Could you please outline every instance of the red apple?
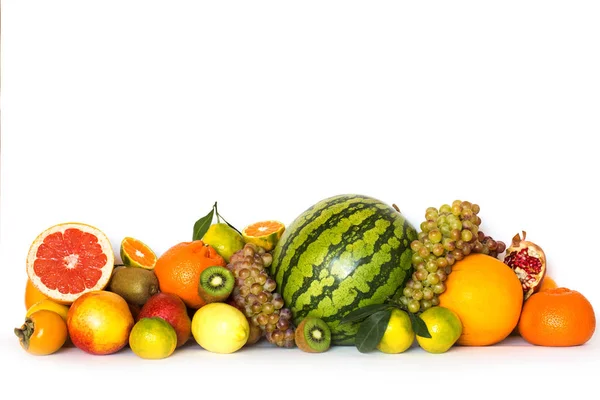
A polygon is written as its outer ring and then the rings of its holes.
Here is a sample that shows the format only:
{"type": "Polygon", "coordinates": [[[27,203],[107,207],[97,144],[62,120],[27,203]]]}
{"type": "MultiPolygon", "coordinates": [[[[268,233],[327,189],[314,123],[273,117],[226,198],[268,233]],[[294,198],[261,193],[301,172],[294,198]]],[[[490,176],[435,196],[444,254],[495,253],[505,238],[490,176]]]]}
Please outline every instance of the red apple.
{"type": "Polygon", "coordinates": [[[174,328],[177,335],[177,347],[181,346],[187,342],[191,335],[191,320],[188,314],[187,307],[181,298],[174,294],[161,292],[156,294],[149,298],[147,302],[142,307],[137,317],[137,321],[142,318],[157,317],[163,318],[166,321],[174,328]]]}
{"type": "Polygon", "coordinates": [[[75,346],[91,354],[100,355],[112,354],[120,350],[128,344],[129,334],[134,324],[134,320],[126,301],[120,296],[114,293],[106,291],[92,291],[82,295],[75,300],[70,307],[67,318],[67,325],[70,339],[75,346]]]}

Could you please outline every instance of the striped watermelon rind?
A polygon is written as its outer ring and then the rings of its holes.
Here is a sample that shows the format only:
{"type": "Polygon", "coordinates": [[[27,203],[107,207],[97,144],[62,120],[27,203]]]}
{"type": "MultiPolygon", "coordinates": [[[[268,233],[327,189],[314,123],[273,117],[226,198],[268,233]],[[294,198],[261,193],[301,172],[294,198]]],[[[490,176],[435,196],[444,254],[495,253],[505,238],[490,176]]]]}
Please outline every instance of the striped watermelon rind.
{"type": "Polygon", "coordinates": [[[270,272],[274,279],[287,307],[291,310],[296,325],[307,316],[319,317],[328,324],[332,332],[332,343],[338,345],[353,345],[358,323],[339,325],[341,318],[350,312],[366,305],[380,304],[389,299],[400,295],[406,279],[412,272],[410,243],[418,237],[415,228],[394,208],[381,201],[371,197],[351,194],[331,197],[321,201],[305,211],[289,225],[273,251],[273,261],[270,272]]]}

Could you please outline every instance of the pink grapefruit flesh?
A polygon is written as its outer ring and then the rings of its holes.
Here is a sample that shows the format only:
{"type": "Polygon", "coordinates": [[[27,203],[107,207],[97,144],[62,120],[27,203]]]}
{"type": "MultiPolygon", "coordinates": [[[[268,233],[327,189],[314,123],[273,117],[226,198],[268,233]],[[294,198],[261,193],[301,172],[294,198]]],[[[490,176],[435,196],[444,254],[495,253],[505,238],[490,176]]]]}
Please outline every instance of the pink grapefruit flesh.
{"type": "Polygon", "coordinates": [[[27,258],[27,274],[34,286],[43,294],[56,301],[67,304],[71,303],[84,293],[95,290],[101,290],[107,285],[114,267],[114,253],[110,242],[106,235],[96,227],[80,223],[63,223],[48,228],[35,239],[30,248],[27,258]]]}

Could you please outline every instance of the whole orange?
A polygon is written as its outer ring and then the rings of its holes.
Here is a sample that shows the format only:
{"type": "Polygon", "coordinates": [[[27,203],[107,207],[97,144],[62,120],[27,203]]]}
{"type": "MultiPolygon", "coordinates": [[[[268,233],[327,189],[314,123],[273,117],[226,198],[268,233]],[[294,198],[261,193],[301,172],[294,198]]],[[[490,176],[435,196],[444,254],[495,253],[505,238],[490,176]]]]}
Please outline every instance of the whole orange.
{"type": "Polygon", "coordinates": [[[33,284],[29,278],[27,281],[25,291],[25,306],[27,310],[33,305],[37,303],[42,300],[49,298],[39,291],[33,284]]]}
{"type": "Polygon", "coordinates": [[[583,344],[591,338],[595,330],[596,322],[595,314],[592,305],[581,293],[565,288],[557,288],[535,293],[525,302],[518,327],[521,335],[525,340],[534,345],[555,347],[564,346],[574,346],[583,344]]]}
{"type": "Polygon", "coordinates": [[[197,309],[206,304],[201,298],[198,293],[198,287],[200,279],[200,275],[203,270],[211,266],[226,266],[225,260],[218,254],[214,248],[206,244],[200,240],[189,242],[184,242],[177,244],[170,248],[160,256],[155,265],[154,272],[158,279],[161,292],[174,294],[181,298],[188,307],[193,309],[197,309]]]}
{"type": "Polygon", "coordinates": [[[115,353],[125,346],[128,342],[130,332],[134,324],[134,320],[127,303],[121,296],[112,292],[104,291],[91,291],[80,296],[73,302],[68,312],[67,323],[70,338],[75,346],[91,354],[102,355],[115,353]]]}
{"type": "Polygon", "coordinates": [[[540,292],[548,290],[557,288],[558,286],[554,280],[550,277],[546,275],[542,281],[537,291],[540,292]]]}
{"type": "Polygon", "coordinates": [[[520,281],[511,268],[496,258],[483,254],[472,254],[453,264],[452,271],[445,282],[446,286],[446,291],[440,295],[440,306],[448,308],[458,314],[463,326],[463,332],[456,344],[468,346],[485,346],[495,344],[505,339],[517,325],[523,304],[523,292],[520,281]]]}

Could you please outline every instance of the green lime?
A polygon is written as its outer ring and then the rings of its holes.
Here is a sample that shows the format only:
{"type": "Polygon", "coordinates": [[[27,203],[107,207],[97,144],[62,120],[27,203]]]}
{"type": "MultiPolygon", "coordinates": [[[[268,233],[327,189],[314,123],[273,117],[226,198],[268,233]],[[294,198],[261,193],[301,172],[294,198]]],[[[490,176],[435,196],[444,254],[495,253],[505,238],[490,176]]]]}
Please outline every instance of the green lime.
{"type": "Polygon", "coordinates": [[[141,358],[150,359],[161,359],[170,356],[175,350],[177,343],[177,336],[173,327],[163,319],[159,317],[152,317],[150,318],[142,318],[135,324],[130,333],[129,340],[129,344],[132,351],[141,358]]]}
{"type": "Polygon", "coordinates": [[[449,350],[455,343],[462,334],[462,324],[457,314],[448,308],[437,306],[426,310],[420,316],[425,323],[432,337],[428,339],[417,335],[417,340],[420,346],[426,351],[432,353],[443,353],[449,350]]]}
{"type": "Polygon", "coordinates": [[[393,354],[401,353],[410,348],[414,341],[415,336],[409,316],[406,312],[398,309],[393,309],[385,332],[377,348],[384,353],[393,354]]]}
{"type": "Polygon", "coordinates": [[[220,256],[224,258],[226,262],[230,262],[230,257],[236,252],[242,249],[245,243],[241,234],[224,222],[211,225],[201,240],[215,249],[220,256]]]}

